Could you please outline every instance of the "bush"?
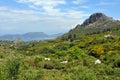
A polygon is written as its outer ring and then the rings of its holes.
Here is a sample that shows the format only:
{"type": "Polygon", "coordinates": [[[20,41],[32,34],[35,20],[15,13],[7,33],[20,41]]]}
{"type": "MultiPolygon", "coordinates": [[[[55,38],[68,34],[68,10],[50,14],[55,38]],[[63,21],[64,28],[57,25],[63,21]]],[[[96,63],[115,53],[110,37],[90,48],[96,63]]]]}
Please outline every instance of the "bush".
{"type": "Polygon", "coordinates": [[[116,68],[114,67],[120,68],[120,54],[113,54],[111,55],[107,54],[103,56],[101,56],[101,58],[105,64],[106,64],[114,68],[116,68]]]}
{"type": "Polygon", "coordinates": [[[93,71],[85,67],[81,66],[73,68],[73,70],[71,71],[75,71],[71,73],[73,73],[73,74],[72,78],[71,76],[72,80],[97,80],[96,76],[93,71]]]}
{"type": "Polygon", "coordinates": [[[3,63],[0,63],[0,80],[6,80],[7,78],[7,71],[5,67],[7,66],[3,63]]]}
{"type": "Polygon", "coordinates": [[[74,48],[71,48],[68,52],[71,59],[78,59],[83,55],[83,51],[77,47],[72,47],[74,48]]]}
{"type": "Polygon", "coordinates": [[[19,75],[20,62],[20,57],[18,56],[11,56],[7,59],[6,64],[6,68],[7,72],[6,72],[8,76],[8,78],[6,79],[16,80],[17,78],[18,73],[19,75]]]}
{"type": "Polygon", "coordinates": [[[28,70],[22,70],[22,72],[18,75],[18,79],[21,80],[41,80],[44,74],[43,70],[41,69],[37,70],[33,68],[29,68],[28,70]]]}

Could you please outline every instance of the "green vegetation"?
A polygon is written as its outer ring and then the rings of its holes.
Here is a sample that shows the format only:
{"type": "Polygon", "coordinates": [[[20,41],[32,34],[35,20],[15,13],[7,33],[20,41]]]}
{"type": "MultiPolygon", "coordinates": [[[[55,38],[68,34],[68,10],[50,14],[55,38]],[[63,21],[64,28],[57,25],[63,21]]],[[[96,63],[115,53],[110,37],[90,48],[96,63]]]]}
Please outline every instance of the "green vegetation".
{"type": "MultiPolygon", "coordinates": [[[[112,23],[112,26],[115,26],[114,28],[111,28],[104,31],[98,32],[98,29],[91,29],[90,28],[91,26],[92,25],[97,23],[95,23],[91,24],[87,27],[91,30],[86,31],[83,27],[79,29],[78,27],[74,30],[72,30],[68,33],[54,40],[35,41],[27,42],[23,42],[22,40],[18,39],[14,41],[1,40],[0,43],[0,80],[120,80],[120,26],[116,26],[115,25],[115,23],[112,23]],[[95,64],[95,61],[99,59],[102,62],[100,63],[95,64]]],[[[102,21],[102,23],[98,25],[105,24],[102,21]]]]}
{"type": "Polygon", "coordinates": [[[0,46],[0,79],[3,80],[114,80],[119,80],[120,78],[120,51],[120,39],[119,35],[115,35],[118,34],[119,29],[113,29],[113,31],[109,32],[110,31],[107,32],[85,36],[81,36],[80,38],[74,38],[72,42],[68,39],[65,40],[61,39],[63,38],[54,40],[38,41],[25,42],[19,41],[0,41],[1,45],[0,46]],[[100,59],[102,63],[100,64],[94,64],[94,62],[98,59],[100,59]],[[112,35],[106,38],[104,36],[109,34],[112,35]],[[69,61],[66,63],[60,63],[63,61],[69,61]],[[50,60],[45,60],[45,58],[50,58],[50,60]]]}

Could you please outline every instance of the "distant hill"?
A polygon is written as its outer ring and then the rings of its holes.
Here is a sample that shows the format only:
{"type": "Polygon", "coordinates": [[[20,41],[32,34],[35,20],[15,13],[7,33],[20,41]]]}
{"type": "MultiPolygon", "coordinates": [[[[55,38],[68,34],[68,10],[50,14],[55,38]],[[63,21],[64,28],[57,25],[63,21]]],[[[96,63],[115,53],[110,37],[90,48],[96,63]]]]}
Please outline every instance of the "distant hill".
{"type": "Polygon", "coordinates": [[[23,35],[17,34],[11,34],[0,36],[0,40],[14,40],[18,38],[20,38],[24,41],[38,40],[42,40],[53,39],[57,38],[57,37],[62,35],[62,33],[50,35],[46,34],[42,32],[28,32],[30,33],[21,34],[23,35]]]}
{"type": "Polygon", "coordinates": [[[67,38],[71,36],[78,37],[84,35],[98,34],[102,32],[110,31],[114,28],[119,28],[120,26],[120,21],[112,19],[113,18],[109,17],[102,13],[95,13],[93,14],[80,25],[79,23],[75,28],[70,30],[68,33],[63,35],[62,37],[67,38]]]}

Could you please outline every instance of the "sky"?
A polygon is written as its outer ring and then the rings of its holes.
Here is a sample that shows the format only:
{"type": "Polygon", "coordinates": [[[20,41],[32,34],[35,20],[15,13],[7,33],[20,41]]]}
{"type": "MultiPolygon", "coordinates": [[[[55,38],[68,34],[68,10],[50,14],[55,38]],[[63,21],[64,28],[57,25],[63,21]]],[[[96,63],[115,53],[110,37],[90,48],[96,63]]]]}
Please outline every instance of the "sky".
{"type": "Polygon", "coordinates": [[[43,32],[48,34],[52,34],[63,33],[67,32],[78,24],[82,24],[82,22],[86,19],[92,14],[97,12],[101,12],[107,15],[108,16],[112,17],[115,19],[120,20],[120,0],[0,0],[0,35],[9,34],[23,34],[29,32],[43,32]]]}

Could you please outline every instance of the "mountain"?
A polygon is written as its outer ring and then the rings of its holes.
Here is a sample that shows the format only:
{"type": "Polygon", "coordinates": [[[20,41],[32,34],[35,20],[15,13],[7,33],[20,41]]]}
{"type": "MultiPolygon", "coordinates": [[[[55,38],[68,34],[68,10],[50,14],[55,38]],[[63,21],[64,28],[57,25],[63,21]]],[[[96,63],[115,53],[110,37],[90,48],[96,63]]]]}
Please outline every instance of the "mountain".
{"type": "Polygon", "coordinates": [[[9,34],[7,35],[0,36],[0,39],[3,40],[15,40],[16,38],[20,38],[22,36],[18,34],[10,35],[12,34],[9,34]]]}
{"type": "Polygon", "coordinates": [[[41,37],[48,37],[48,35],[42,32],[28,32],[30,33],[26,33],[21,36],[25,36],[24,37],[37,38],[38,36],[41,37]]]}
{"type": "Polygon", "coordinates": [[[120,27],[120,21],[112,19],[113,18],[109,17],[102,13],[95,13],[93,14],[80,25],[79,23],[75,28],[70,30],[68,33],[63,36],[64,37],[68,37],[72,35],[77,35],[77,38],[79,36],[86,35],[97,34],[103,32],[109,31],[113,29],[113,28],[117,28],[120,27]]]}
{"type": "Polygon", "coordinates": [[[57,34],[49,35],[42,32],[28,32],[30,33],[21,34],[23,35],[17,34],[12,34],[14,35],[11,34],[0,36],[0,40],[14,40],[18,38],[20,38],[24,41],[28,41],[37,40],[41,40],[54,39],[59,36],[63,34],[57,34]]]}
{"type": "Polygon", "coordinates": [[[63,33],[60,33],[56,34],[50,35],[50,37],[58,37],[63,35],[63,33]]]}

